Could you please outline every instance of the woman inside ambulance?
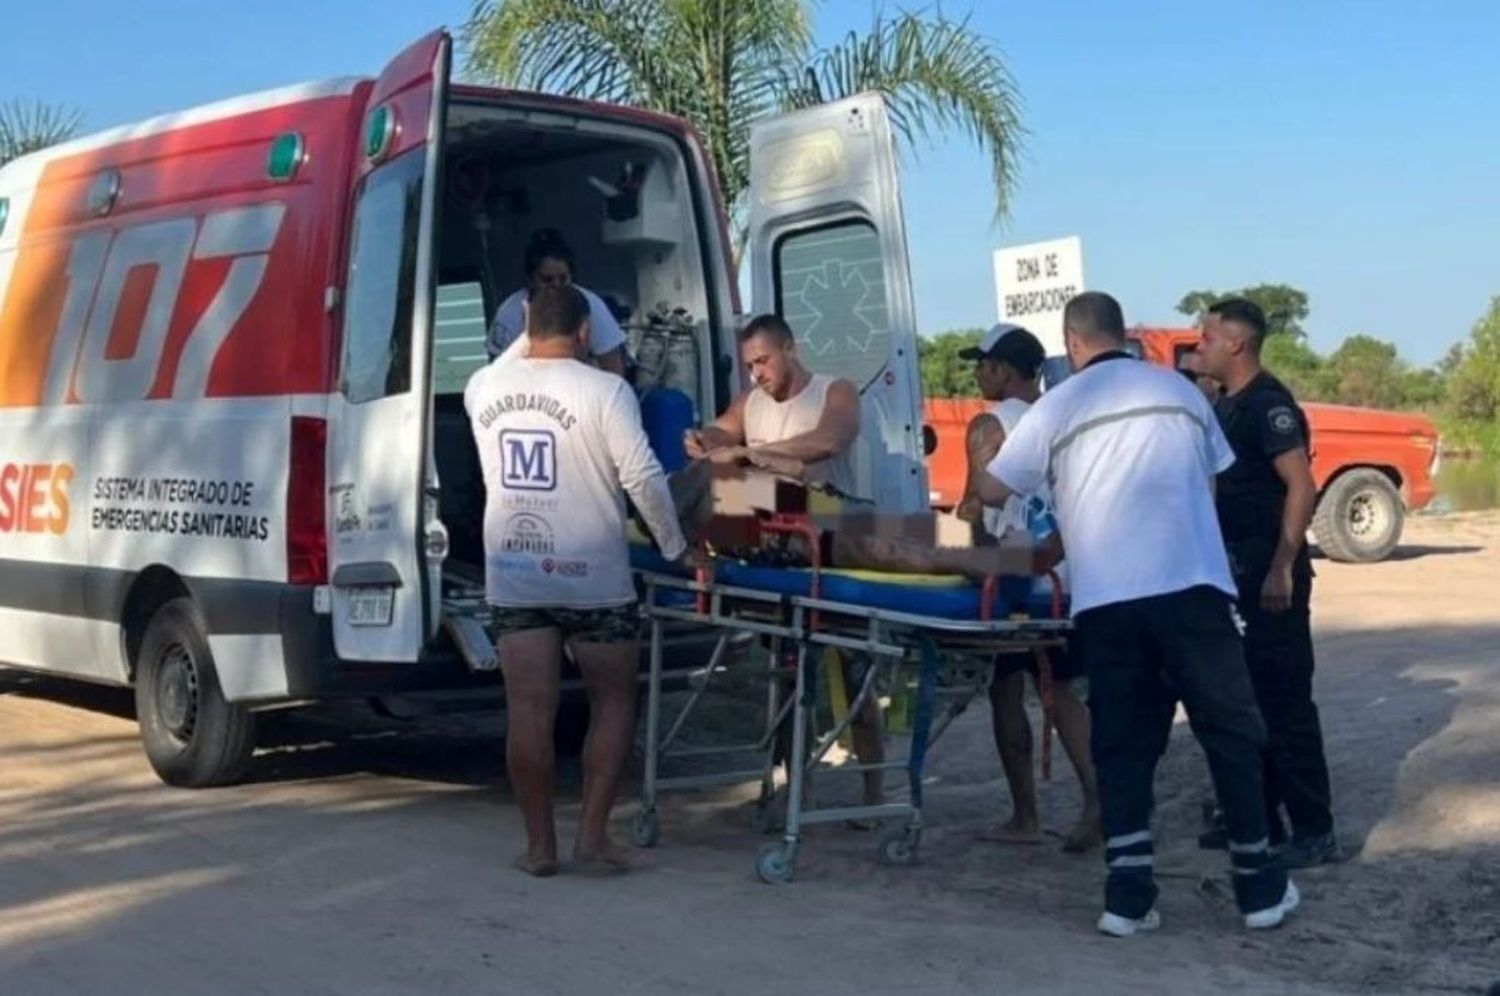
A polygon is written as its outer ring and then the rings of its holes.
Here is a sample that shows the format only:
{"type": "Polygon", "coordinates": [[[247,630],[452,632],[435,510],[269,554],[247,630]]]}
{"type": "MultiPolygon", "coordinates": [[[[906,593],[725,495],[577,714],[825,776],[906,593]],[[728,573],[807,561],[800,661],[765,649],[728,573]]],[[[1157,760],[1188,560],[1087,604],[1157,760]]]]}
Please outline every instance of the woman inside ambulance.
{"type": "MultiPolygon", "coordinates": [[[[531,294],[541,287],[573,285],[574,254],[560,233],[551,227],[534,232],[524,253],[524,271],[525,285],[503,301],[497,310],[489,330],[486,345],[491,361],[513,347],[524,348],[527,302],[531,294]]],[[[623,376],[625,372],[625,335],[605,302],[596,294],[580,286],[580,290],[589,304],[590,337],[596,365],[602,369],[623,376]]]]}

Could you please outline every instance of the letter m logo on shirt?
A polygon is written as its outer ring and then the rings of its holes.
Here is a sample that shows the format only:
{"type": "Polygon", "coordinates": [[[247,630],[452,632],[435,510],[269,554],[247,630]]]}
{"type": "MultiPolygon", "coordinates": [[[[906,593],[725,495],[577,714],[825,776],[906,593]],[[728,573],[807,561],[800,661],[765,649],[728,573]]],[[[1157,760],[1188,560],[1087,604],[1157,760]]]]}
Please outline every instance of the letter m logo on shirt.
{"type": "Polygon", "coordinates": [[[544,430],[503,430],[499,436],[501,455],[501,485],[509,490],[553,491],[557,484],[557,465],[556,440],[552,432],[544,430]]]}

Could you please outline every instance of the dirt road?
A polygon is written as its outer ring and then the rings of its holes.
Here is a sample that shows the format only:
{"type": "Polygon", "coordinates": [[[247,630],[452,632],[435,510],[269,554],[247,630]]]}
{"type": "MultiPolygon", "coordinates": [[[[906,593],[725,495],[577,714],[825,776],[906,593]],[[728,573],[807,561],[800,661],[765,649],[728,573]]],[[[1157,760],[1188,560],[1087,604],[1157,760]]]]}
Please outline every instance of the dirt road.
{"type": "MultiPolygon", "coordinates": [[[[893,871],[875,865],[873,837],[838,827],[812,833],[794,885],[775,889],[755,882],[750,862],[762,839],[749,830],[745,793],[669,797],[661,845],[634,875],[611,880],[530,880],[507,868],[522,836],[504,781],[497,722],[430,722],[418,727],[325,715],[278,718],[246,786],[208,792],[169,791],[152,777],[136,742],[128,695],[0,672],[0,985],[4,994],[263,993],[652,994],[966,992],[1043,993],[1210,993],[1479,992],[1500,969],[1500,516],[1414,521],[1399,559],[1369,568],[1321,563],[1315,606],[1320,657],[1318,687],[1329,744],[1341,834],[1355,855],[1348,864],[1301,874],[1306,907],[1289,927],[1270,935],[1246,935],[1221,890],[1198,888],[1204,874],[1219,879],[1222,859],[1193,846],[1207,773],[1183,726],[1158,778],[1164,930],[1127,943],[1094,936],[1103,866],[1097,854],[1071,859],[1052,846],[1022,848],[976,843],[974,833],[1001,814],[1002,791],[983,708],[970,711],[936,750],[922,865],[893,871]]],[[[1062,760],[1042,799],[1048,824],[1065,827],[1076,800],[1062,760]]],[[[570,829],[577,773],[568,771],[563,826],[570,829]]]]}

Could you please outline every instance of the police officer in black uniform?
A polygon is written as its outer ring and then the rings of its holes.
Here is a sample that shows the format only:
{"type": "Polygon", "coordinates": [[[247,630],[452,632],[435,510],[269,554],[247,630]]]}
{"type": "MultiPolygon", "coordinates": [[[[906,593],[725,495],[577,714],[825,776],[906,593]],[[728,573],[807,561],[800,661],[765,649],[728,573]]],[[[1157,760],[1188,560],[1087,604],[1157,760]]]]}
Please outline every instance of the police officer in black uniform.
{"type": "Polygon", "coordinates": [[[1314,658],[1310,629],[1310,601],[1313,573],[1305,536],[1317,497],[1310,466],[1308,420],[1287,387],[1261,366],[1260,353],[1267,331],[1262,308],[1245,299],[1229,299],[1213,306],[1206,317],[1197,370],[1218,380],[1225,388],[1215,410],[1237,460],[1217,479],[1217,510],[1239,593],[1237,606],[1244,625],[1244,651],[1268,735],[1265,787],[1271,841],[1286,868],[1298,868],[1339,860],[1339,850],[1333,831],[1329,778],[1318,711],[1312,697],[1314,658]],[[1291,822],[1288,836],[1281,810],[1291,822]]]}

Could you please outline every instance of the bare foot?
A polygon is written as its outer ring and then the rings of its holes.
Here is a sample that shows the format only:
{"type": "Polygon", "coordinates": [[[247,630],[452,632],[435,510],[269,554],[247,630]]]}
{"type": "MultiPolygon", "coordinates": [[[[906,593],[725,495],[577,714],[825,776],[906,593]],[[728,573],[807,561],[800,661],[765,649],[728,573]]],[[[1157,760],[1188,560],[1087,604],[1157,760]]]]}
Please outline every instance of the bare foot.
{"type": "Polygon", "coordinates": [[[1032,845],[1043,843],[1043,837],[1037,824],[1031,821],[1023,821],[1015,816],[1009,821],[986,828],[977,835],[979,840],[994,843],[1032,845]]]}
{"type": "Polygon", "coordinates": [[[1080,854],[1085,853],[1103,844],[1103,835],[1101,825],[1097,814],[1085,814],[1070,832],[1065,836],[1062,849],[1066,853],[1080,854]]]}
{"type": "Polygon", "coordinates": [[[533,855],[528,853],[517,857],[513,863],[514,867],[530,875],[540,878],[547,878],[555,876],[558,871],[558,864],[555,858],[542,855],[533,855]]]}
{"type": "Polygon", "coordinates": [[[606,839],[601,845],[592,847],[576,846],[573,854],[576,870],[585,875],[609,875],[627,872],[633,864],[630,853],[606,839]]]}

